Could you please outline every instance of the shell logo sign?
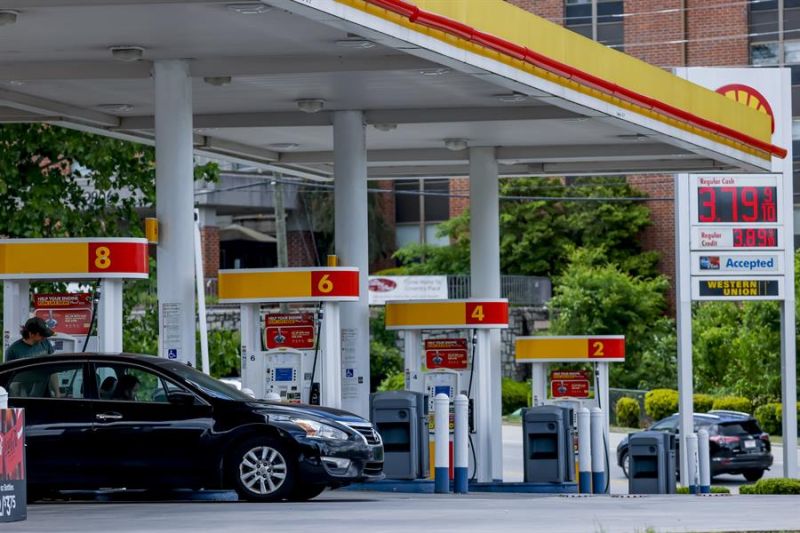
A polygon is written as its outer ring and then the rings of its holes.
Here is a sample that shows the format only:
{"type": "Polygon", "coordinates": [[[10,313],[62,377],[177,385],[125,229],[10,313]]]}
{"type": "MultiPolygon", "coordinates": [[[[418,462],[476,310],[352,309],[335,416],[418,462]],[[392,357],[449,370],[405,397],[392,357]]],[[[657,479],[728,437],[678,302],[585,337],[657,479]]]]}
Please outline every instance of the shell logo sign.
{"type": "Polygon", "coordinates": [[[759,91],[749,86],[741,84],[728,84],[717,89],[716,92],[725,96],[735,101],[762,112],[770,117],[772,134],[775,130],[775,118],[772,109],[767,100],[759,91]]]}

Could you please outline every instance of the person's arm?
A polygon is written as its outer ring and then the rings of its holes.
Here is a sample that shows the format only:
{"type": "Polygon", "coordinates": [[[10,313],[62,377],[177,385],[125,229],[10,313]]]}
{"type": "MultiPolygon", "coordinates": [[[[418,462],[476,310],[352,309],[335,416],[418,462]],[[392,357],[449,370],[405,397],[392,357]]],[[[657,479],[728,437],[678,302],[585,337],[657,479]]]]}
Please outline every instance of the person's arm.
{"type": "Polygon", "coordinates": [[[44,342],[45,344],[46,351],[48,355],[52,355],[54,352],[54,347],[50,341],[48,340],[50,339],[45,339],[41,342],[44,342]]]}

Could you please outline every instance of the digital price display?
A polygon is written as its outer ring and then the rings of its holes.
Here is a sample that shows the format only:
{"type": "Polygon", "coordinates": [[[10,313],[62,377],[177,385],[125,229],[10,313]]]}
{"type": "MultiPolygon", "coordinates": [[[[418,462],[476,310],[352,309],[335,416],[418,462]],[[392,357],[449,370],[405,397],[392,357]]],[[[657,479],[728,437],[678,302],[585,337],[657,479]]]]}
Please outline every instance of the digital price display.
{"type": "Polygon", "coordinates": [[[777,228],[738,228],[733,228],[733,248],[760,248],[765,247],[773,248],[778,246],[777,228]]]}
{"type": "Polygon", "coordinates": [[[700,186],[697,189],[697,223],[743,223],[761,222],[772,223],[777,222],[777,186],[722,186],[718,187],[700,186]]]}

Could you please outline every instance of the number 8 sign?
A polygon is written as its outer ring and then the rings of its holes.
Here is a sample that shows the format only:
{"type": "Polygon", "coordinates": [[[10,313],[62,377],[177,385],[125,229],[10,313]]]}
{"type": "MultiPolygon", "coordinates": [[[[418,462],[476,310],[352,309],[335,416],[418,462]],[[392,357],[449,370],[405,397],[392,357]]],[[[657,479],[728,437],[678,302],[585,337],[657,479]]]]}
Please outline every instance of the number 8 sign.
{"type": "Polygon", "coordinates": [[[122,273],[142,270],[147,270],[148,260],[148,250],[137,243],[121,242],[90,242],[88,248],[88,272],[99,273],[122,273]]]}

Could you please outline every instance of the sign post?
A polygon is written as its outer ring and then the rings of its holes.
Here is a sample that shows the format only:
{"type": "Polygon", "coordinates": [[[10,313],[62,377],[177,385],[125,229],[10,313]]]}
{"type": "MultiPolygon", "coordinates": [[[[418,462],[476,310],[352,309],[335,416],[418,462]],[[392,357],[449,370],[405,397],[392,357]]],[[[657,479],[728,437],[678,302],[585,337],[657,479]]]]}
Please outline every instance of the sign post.
{"type": "MultiPolygon", "coordinates": [[[[773,125],[772,142],[789,150],[785,159],[772,158],[771,173],[747,174],[710,173],[701,175],[675,175],[677,320],[678,328],[678,378],[681,445],[686,450],[686,438],[693,426],[693,395],[691,301],[703,300],[739,301],[746,300],[777,300],[781,302],[781,360],[784,446],[783,473],[784,477],[797,477],[796,360],[794,274],[794,217],[791,100],[791,71],[786,68],[677,68],[678,75],[770,115],[773,125]]],[[[681,479],[688,479],[686,454],[681,454],[681,479]]]]}

